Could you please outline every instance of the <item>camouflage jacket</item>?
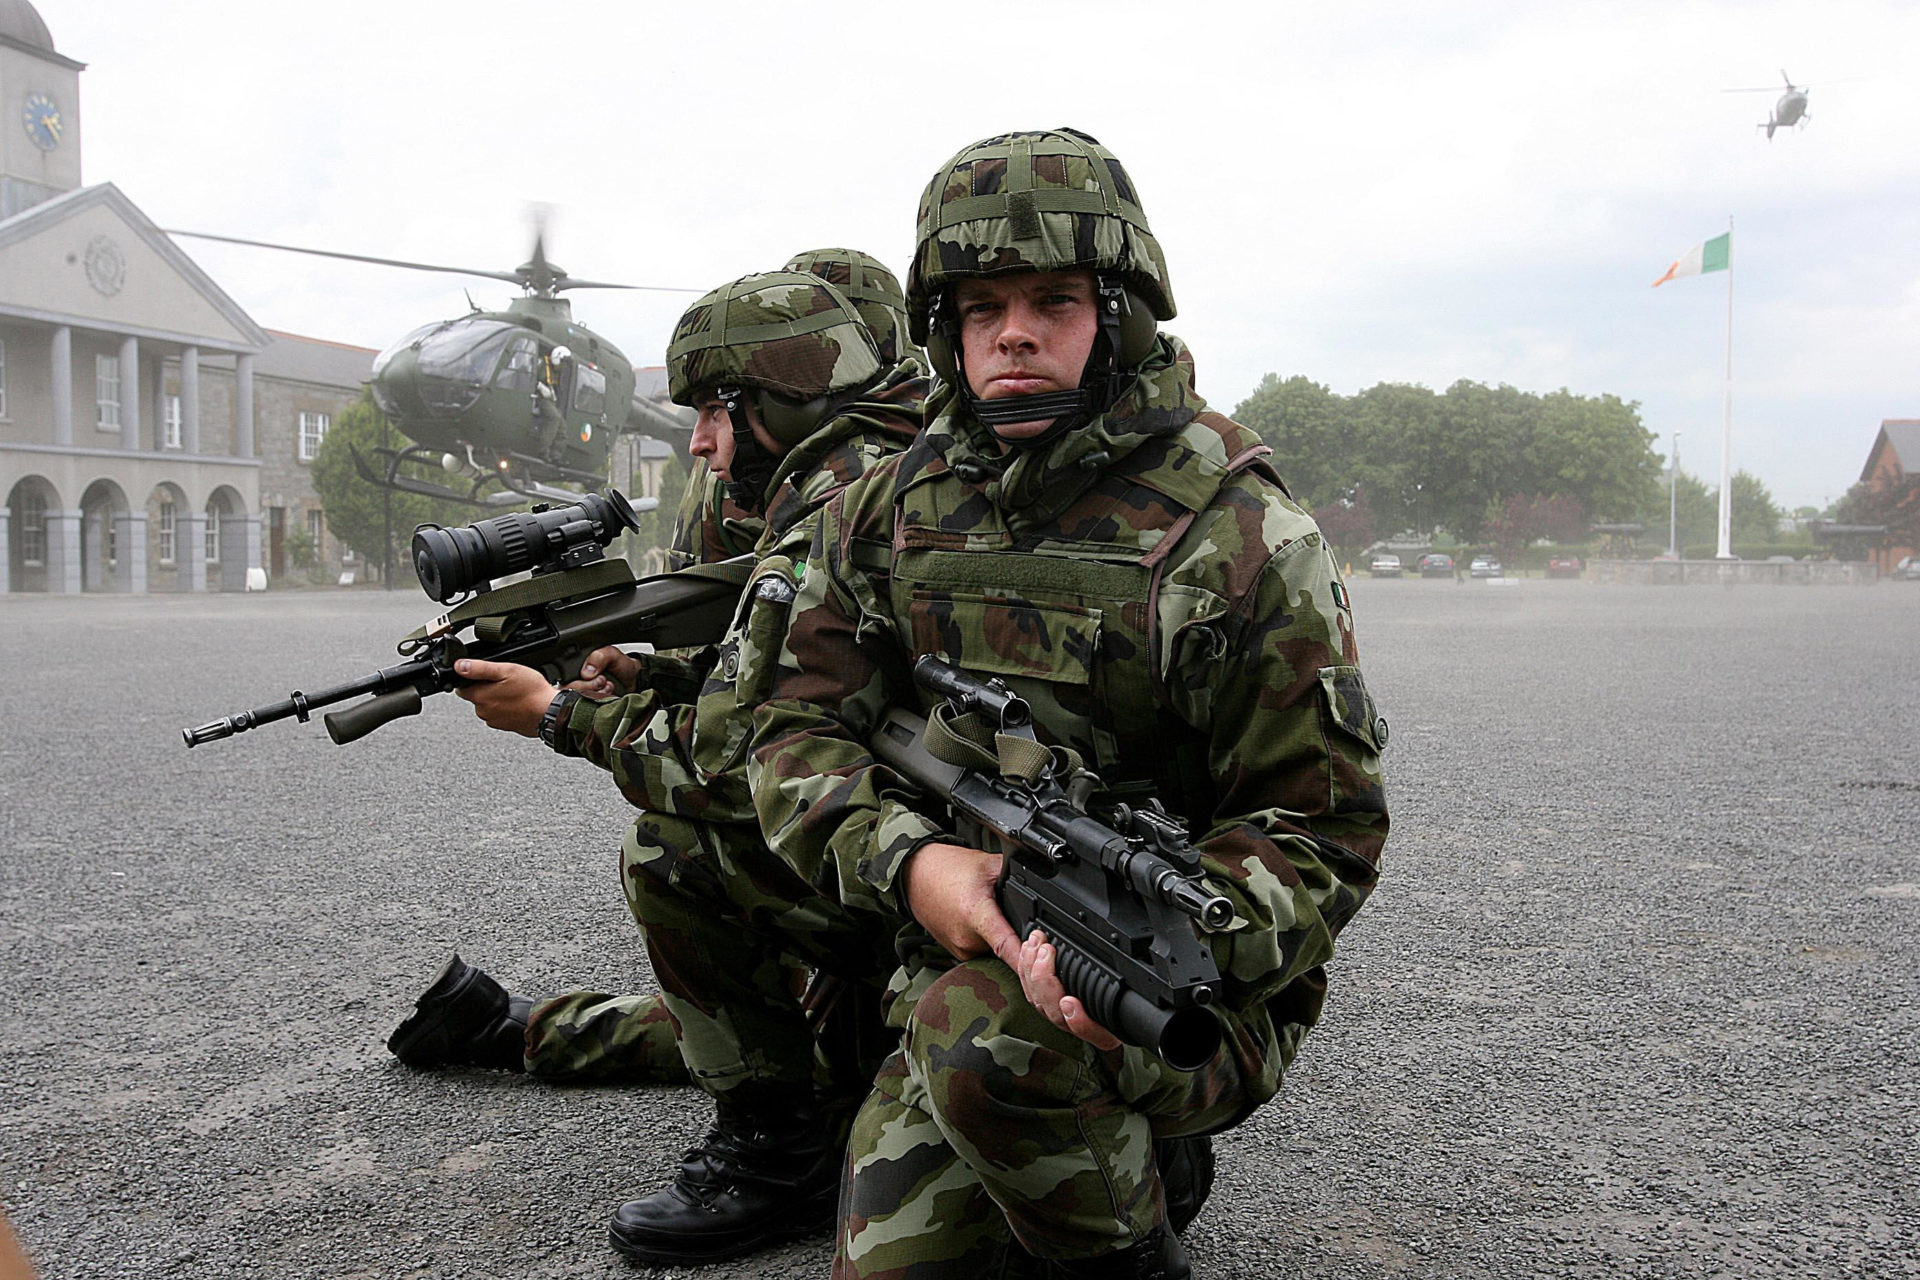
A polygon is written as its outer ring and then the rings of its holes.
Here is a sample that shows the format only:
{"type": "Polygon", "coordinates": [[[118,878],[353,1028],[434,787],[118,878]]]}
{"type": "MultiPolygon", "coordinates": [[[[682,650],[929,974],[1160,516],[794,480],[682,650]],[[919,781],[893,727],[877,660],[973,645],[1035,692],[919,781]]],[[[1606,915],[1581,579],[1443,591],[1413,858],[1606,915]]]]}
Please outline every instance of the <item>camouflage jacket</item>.
{"type": "Polygon", "coordinates": [[[715,563],[753,552],[766,532],[765,519],[736,505],[727,494],[725,482],[711,472],[703,460],[696,460],[684,492],[666,553],[668,569],[677,571],[695,564],[715,563]]]}
{"type": "Polygon", "coordinates": [[[846,490],[822,511],[805,556],[788,571],[793,598],[767,700],[756,712],[750,771],[757,809],[770,844],[824,893],[854,907],[905,914],[901,864],[924,842],[957,840],[948,820],[928,815],[908,786],[870,757],[865,739],[890,701],[929,705],[908,676],[914,657],[935,652],[976,674],[1002,677],[1032,704],[1041,737],[1076,749],[1118,794],[1151,789],[1187,818],[1211,881],[1234,903],[1239,924],[1214,938],[1216,959],[1236,1008],[1273,1000],[1300,977],[1308,977],[1275,1020],[1313,1021],[1318,967],[1374,884],[1388,825],[1379,755],[1387,733],[1359,674],[1349,597],[1317,528],[1264,465],[1234,465],[1263,451],[1254,433],[1207,409],[1192,387],[1191,361],[1177,340],[1163,337],[1133,388],[1109,414],[1037,450],[998,455],[991,436],[943,388],[929,405],[929,426],[913,447],[846,490]]]}
{"type": "MultiPolygon", "coordinates": [[[[612,772],[623,795],[636,807],[709,821],[755,822],[744,766],[751,711],[761,692],[752,690],[744,706],[737,686],[743,649],[766,648],[767,602],[755,592],[766,579],[758,573],[743,593],[740,608],[693,701],[677,700],[654,687],[606,701],[583,699],[573,706],[554,742],[561,754],[583,756],[612,772]]],[[[917,363],[908,359],[861,398],[841,406],[833,418],[781,458],[767,505],[767,521],[757,551],[766,555],[834,495],[886,458],[906,447],[919,431],[928,386],[917,363]]]]}

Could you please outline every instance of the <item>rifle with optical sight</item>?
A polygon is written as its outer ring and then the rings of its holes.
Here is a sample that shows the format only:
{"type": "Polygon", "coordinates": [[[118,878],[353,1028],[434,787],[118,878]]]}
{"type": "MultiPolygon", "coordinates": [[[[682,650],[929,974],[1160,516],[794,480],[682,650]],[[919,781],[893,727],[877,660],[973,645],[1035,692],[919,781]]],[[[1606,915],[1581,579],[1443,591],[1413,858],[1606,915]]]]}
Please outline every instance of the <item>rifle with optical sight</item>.
{"type": "Polygon", "coordinates": [[[315,693],[293,692],[288,699],[181,730],[188,748],[290,717],[305,723],[316,709],[363,696],[365,702],[322,717],[332,741],[344,746],[393,720],[420,713],[423,698],[471,683],[453,670],[462,657],[526,665],[560,685],[577,679],[586,656],[609,644],[648,643],[656,649],[692,648],[721,640],[753,564],[751,556],[636,579],[626,560],[605,557],[605,548],[623,531],[639,527],[631,505],[618,490],[610,488],[564,508],[537,504],[527,513],[509,513],[452,529],[428,525],[416,529],[410,550],[423,590],[450,610],[401,639],[398,652],[409,661],[315,693]],[[532,577],[502,586],[492,582],[531,569],[532,577]]]}

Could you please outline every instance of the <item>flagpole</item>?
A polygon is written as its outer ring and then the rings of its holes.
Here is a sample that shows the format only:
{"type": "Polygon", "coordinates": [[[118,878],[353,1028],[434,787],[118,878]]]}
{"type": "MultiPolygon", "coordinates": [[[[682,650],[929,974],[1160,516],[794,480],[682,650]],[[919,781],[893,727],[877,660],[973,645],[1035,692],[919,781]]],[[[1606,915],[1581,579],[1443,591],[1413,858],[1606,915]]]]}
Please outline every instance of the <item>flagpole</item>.
{"type": "Polygon", "coordinates": [[[1723,429],[1719,509],[1717,558],[1724,560],[1733,558],[1731,546],[1731,406],[1733,355],[1732,341],[1733,329],[1733,273],[1731,267],[1731,233],[1733,229],[1733,217],[1729,215],[1727,278],[1727,319],[1726,362],[1723,404],[1723,429]]]}

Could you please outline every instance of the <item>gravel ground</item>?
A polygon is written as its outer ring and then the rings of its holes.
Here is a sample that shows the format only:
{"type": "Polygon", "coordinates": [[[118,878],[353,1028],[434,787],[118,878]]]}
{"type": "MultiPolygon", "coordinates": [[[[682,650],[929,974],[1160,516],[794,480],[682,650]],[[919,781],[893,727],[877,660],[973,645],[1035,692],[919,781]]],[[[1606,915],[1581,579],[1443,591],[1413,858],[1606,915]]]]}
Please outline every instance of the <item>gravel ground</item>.
{"type": "MultiPolygon", "coordinates": [[[[1509,587],[1365,578],[1353,584],[1369,680],[1392,723],[1388,879],[1344,938],[1329,1011],[1277,1102],[1219,1143],[1223,1173],[1189,1241],[1200,1277],[1920,1276],[1920,588],[1631,588],[1536,580],[1509,587]]],[[[452,698],[343,750],[316,725],[279,724],[186,752],[179,727],[388,665],[393,639],[434,610],[417,594],[317,593],[191,598],[5,598],[0,604],[4,848],[0,848],[0,1203],[44,1276],[621,1277],[639,1274],[603,1243],[611,1205],[661,1182],[706,1115],[691,1090],[560,1089],[496,1072],[413,1074],[387,1057],[383,1038],[451,947],[526,991],[651,982],[614,878],[623,802],[595,771],[482,727],[452,698]]],[[[815,1240],[688,1276],[821,1276],[827,1247],[815,1240]]]]}

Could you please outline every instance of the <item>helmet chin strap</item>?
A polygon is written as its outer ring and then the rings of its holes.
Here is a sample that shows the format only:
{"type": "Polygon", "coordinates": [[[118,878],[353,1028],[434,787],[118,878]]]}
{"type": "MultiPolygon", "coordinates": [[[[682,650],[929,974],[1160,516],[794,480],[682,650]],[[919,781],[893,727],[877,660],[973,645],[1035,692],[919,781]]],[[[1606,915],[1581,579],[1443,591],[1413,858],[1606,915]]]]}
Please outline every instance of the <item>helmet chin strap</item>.
{"type": "Polygon", "coordinates": [[[728,469],[730,478],[725,482],[728,495],[737,506],[756,514],[763,513],[769,489],[777,472],[779,458],[762,444],[754,434],[745,407],[745,390],[739,387],[724,386],[715,388],[715,394],[720,398],[732,424],[734,448],[728,469]]]}
{"type": "Polygon", "coordinates": [[[957,318],[946,314],[951,307],[945,290],[933,300],[933,324],[947,325],[959,392],[971,413],[990,429],[1052,418],[1046,429],[1030,437],[1001,440],[1009,447],[1026,450],[1045,445],[1105,412],[1118,398],[1125,384],[1124,370],[1120,369],[1121,321],[1128,307],[1123,284],[1102,274],[1096,276],[1097,333],[1076,389],[984,399],[975,396],[966,375],[957,318]]]}

